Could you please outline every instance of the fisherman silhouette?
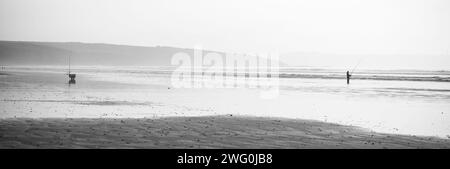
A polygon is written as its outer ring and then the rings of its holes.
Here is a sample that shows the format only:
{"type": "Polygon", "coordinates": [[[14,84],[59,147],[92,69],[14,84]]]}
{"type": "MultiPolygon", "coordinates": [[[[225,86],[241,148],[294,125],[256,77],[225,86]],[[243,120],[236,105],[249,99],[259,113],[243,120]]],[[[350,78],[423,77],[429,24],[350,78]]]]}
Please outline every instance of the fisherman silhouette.
{"type": "Polygon", "coordinates": [[[350,79],[351,75],[348,70],[346,73],[347,80],[347,84],[351,83],[350,82],[350,79]]]}

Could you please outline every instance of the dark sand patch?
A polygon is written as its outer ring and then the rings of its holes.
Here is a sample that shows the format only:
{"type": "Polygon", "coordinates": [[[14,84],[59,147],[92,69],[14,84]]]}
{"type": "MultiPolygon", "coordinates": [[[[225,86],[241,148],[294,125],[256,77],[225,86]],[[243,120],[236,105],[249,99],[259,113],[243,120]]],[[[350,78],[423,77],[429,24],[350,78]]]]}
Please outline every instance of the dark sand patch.
{"type": "Polygon", "coordinates": [[[88,105],[101,105],[105,106],[112,105],[119,105],[134,106],[138,105],[139,106],[149,106],[154,104],[150,102],[138,102],[120,101],[77,101],[79,102],[74,102],[75,104],[88,105]]]}
{"type": "Polygon", "coordinates": [[[208,116],[206,117],[178,117],[155,119],[23,119],[6,119],[0,120],[0,148],[450,148],[450,140],[431,137],[423,137],[387,134],[371,132],[361,128],[314,121],[252,117],[232,116],[208,116]]]}
{"type": "Polygon", "coordinates": [[[90,101],[70,100],[28,100],[20,99],[14,100],[6,99],[2,101],[13,102],[36,102],[55,103],[68,103],[84,105],[91,105],[110,106],[124,106],[122,105],[129,106],[137,106],[135,105],[142,106],[148,106],[155,105],[154,103],[150,102],[140,102],[120,101],[90,101]]]}

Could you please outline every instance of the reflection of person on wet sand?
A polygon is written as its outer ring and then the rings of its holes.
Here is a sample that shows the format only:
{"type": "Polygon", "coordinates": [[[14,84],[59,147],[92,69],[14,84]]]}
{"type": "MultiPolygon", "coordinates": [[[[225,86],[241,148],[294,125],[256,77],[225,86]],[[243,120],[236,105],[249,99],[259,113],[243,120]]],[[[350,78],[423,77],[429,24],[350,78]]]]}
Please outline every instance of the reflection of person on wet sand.
{"type": "Polygon", "coordinates": [[[346,73],[347,80],[347,84],[349,84],[351,75],[348,70],[346,73]]]}

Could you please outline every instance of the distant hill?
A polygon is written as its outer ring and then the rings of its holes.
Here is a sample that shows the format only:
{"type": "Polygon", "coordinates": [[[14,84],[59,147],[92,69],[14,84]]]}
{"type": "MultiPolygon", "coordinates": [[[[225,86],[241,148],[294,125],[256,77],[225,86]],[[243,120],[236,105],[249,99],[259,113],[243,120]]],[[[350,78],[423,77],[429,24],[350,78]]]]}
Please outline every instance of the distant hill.
{"type": "MultiPolygon", "coordinates": [[[[172,55],[179,52],[185,52],[192,56],[194,51],[191,49],[176,48],[172,47],[147,47],[122,45],[104,44],[96,44],[72,42],[30,42],[8,41],[0,41],[0,65],[68,65],[68,56],[71,56],[71,63],[74,65],[93,65],[116,66],[166,66],[171,65],[170,63],[172,55]]],[[[203,51],[207,53],[211,51],[203,51]]]]}
{"type": "MultiPolygon", "coordinates": [[[[169,47],[149,47],[92,43],[66,42],[36,42],[14,41],[0,41],[0,65],[68,65],[68,57],[71,56],[71,65],[88,66],[98,65],[107,66],[170,66],[172,57],[175,53],[182,52],[188,53],[192,57],[195,50],[191,49],[169,47]]],[[[225,56],[225,52],[208,51],[204,49],[203,54],[211,52],[215,52],[225,56]]],[[[280,62],[280,65],[287,65],[285,64],[280,62]]]]}

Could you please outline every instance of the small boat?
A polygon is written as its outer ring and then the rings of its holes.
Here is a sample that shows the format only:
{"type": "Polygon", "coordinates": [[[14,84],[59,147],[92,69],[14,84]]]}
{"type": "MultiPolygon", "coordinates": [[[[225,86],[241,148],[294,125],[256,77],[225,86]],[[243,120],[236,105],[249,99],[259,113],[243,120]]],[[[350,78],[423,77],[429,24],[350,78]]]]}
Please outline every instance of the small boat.
{"type": "Polygon", "coordinates": [[[69,73],[68,75],[70,79],[71,80],[75,80],[76,74],[71,74],[69,73]]]}
{"type": "Polygon", "coordinates": [[[75,84],[75,80],[76,74],[71,73],[70,56],[69,55],[69,70],[68,75],[70,79],[69,82],[69,84],[75,84]]]}

